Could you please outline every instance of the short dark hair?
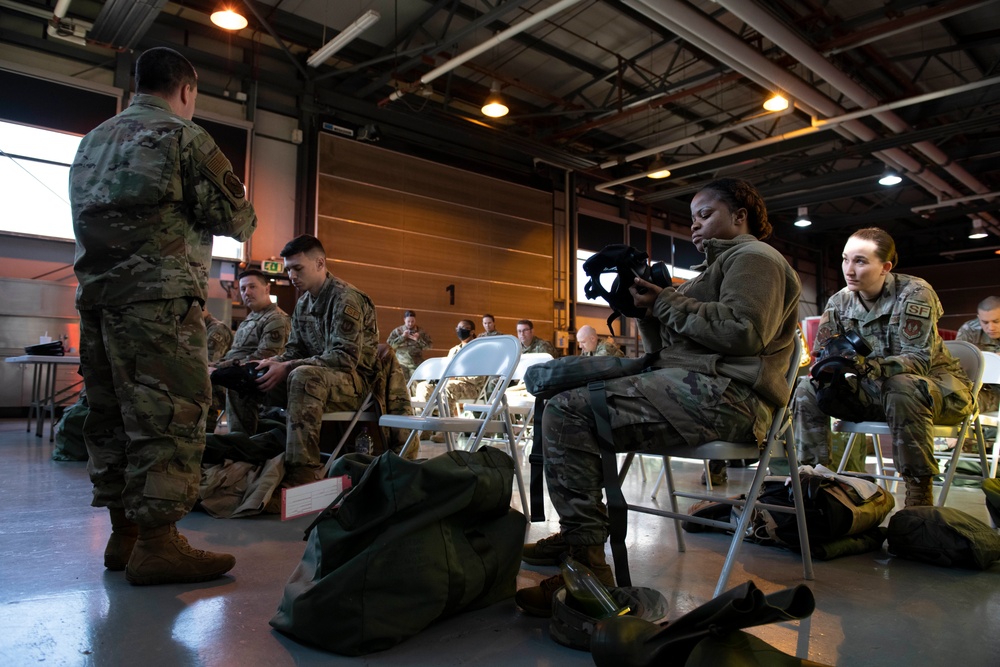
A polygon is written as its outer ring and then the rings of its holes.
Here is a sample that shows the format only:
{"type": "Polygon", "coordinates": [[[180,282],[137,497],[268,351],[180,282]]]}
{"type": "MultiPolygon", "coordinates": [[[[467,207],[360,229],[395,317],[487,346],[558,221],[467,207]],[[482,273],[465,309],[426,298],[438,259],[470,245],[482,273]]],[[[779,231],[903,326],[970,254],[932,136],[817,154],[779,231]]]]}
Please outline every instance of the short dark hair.
{"type": "Polygon", "coordinates": [[[416,317],[416,313],[414,311],[410,310],[406,310],[405,312],[404,310],[404,318],[409,317],[416,317]]]}
{"type": "Polygon", "coordinates": [[[764,239],[771,235],[772,227],[769,222],[766,206],[760,194],[753,185],[743,179],[723,178],[712,181],[700,189],[703,190],[710,190],[718,195],[721,200],[733,211],[743,208],[747,210],[748,231],[758,239],[764,239]]]}
{"type": "Polygon", "coordinates": [[[239,274],[237,278],[237,283],[241,280],[246,277],[255,277],[259,278],[262,282],[266,283],[270,282],[268,276],[261,271],[257,269],[246,269],[239,274]]]}
{"type": "Polygon", "coordinates": [[[899,260],[894,240],[889,233],[882,229],[877,227],[869,227],[858,230],[851,235],[852,238],[856,237],[873,243],[876,247],[876,256],[883,262],[890,262],[894,269],[897,265],[899,260]]]}
{"type": "Polygon", "coordinates": [[[468,327],[471,331],[475,331],[475,324],[472,320],[464,319],[459,321],[460,326],[461,325],[468,325],[468,327]]]}
{"type": "Polygon", "coordinates": [[[140,55],[135,64],[135,84],[137,93],[156,93],[171,95],[185,85],[197,87],[198,79],[197,72],[189,60],[175,50],[165,47],[156,47],[147,50],[140,55]]]}
{"type": "Polygon", "coordinates": [[[495,317],[493,315],[489,313],[486,313],[482,315],[482,319],[489,318],[495,321],[495,317]]]}
{"type": "Polygon", "coordinates": [[[533,322],[530,320],[524,319],[517,321],[516,325],[526,325],[531,329],[533,330],[533,322]]]}
{"type": "Polygon", "coordinates": [[[1000,296],[988,296],[979,303],[977,309],[980,311],[990,311],[1000,307],[1000,296]]]}
{"type": "Polygon", "coordinates": [[[325,258],[326,255],[325,250],[319,239],[311,235],[303,234],[288,242],[279,253],[282,258],[288,257],[302,253],[311,253],[318,250],[325,258]]]}

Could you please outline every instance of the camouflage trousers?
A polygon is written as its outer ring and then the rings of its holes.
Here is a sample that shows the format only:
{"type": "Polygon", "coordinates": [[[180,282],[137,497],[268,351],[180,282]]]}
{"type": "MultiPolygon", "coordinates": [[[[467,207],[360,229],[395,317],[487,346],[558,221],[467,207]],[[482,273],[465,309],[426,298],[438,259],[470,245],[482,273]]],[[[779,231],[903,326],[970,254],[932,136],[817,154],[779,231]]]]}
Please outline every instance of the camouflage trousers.
{"type": "Polygon", "coordinates": [[[205,418],[211,398],[207,366],[206,331],[198,300],[178,298],[81,311],[81,367],[91,409],[83,429],[89,456],[88,470],[94,487],[93,506],[124,507],[127,517],[143,526],[158,526],[177,521],[190,510],[197,498],[201,461],[205,443],[205,418]]]}
{"type": "Polygon", "coordinates": [[[286,467],[317,467],[321,465],[320,435],[323,412],[356,410],[371,389],[357,372],[347,372],[319,366],[298,366],[291,371],[285,381],[269,392],[263,399],[242,397],[232,391],[228,392],[230,432],[256,433],[259,408],[261,404],[287,407],[287,434],[285,460],[286,467]]]}
{"type": "MultiPolygon", "coordinates": [[[[660,450],[674,444],[697,444],[717,439],[763,442],[772,412],[747,386],[723,377],[705,375],[681,369],[660,369],[653,372],[611,380],[605,385],[615,452],[660,450]]],[[[584,387],[560,393],[548,402],[542,416],[542,432],[545,451],[545,476],[550,498],[560,518],[560,530],[568,543],[582,545],[604,544],[608,536],[608,515],[603,499],[603,475],[595,421],[588,390],[584,387]]]]}
{"type": "Polygon", "coordinates": [[[1000,406],[1000,386],[984,384],[981,388],[977,398],[978,406],[981,413],[994,416],[1000,406]]]}
{"type": "MultiPolygon", "coordinates": [[[[908,477],[920,477],[938,474],[939,470],[937,462],[933,456],[933,424],[958,424],[971,409],[972,404],[970,391],[955,392],[943,395],[940,387],[933,379],[913,374],[899,374],[877,382],[867,379],[861,381],[861,387],[870,400],[869,411],[864,417],[865,421],[884,421],[890,425],[894,465],[899,473],[908,477]]],[[[800,464],[821,464],[829,466],[839,462],[831,462],[831,439],[830,418],[817,407],[815,388],[809,380],[803,380],[798,384],[793,399],[793,430],[800,464]]]]}

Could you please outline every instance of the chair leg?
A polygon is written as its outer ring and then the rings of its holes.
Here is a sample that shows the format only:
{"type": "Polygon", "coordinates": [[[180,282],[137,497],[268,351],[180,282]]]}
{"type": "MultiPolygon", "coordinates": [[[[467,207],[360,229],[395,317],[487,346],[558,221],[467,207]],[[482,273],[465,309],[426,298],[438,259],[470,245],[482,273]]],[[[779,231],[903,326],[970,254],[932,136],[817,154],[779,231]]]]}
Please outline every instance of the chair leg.
{"type": "Polygon", "coordinates": [[[954,450],[953,450],[948,469],[936,506],[943,507],[945,503],[952,484],[955,477],[962,450],[969,426],[969,420],[966,419],[961,426],[954,450]]]}
{"type": "MultiPolygon", "coordinates": [[[[737,559],[750,524],[754,506],[759,495],[771,456],[771,447],[769,443],[761,457],[740,516],[735,528],[723,567],[718,579],[713,597],[717,597],[724,591],[732,570],[737,559]]],[[[793,463],[791,457],[788,462],[793,463]]]]}
{"type": "Polygon", "coordinates": [[[651,500],[657,500],[658,494],[661,487],[664,481],[665,477],[665,473],[666,461],[664,461],[664,466],[661,470],[659,474],[655,485],[653,490],[651,494],[651,500]]]}
{"type": "MultiPolygon", "coordinates": [[[[679,511],[670,461],[670,457],[664,455],[661,476],[665,481],[670,501],[671,511],[675,514],[679,514],[679,511]]],[[[681,520],[674,518],[674,525],[679,552],[686,552],[686,545],[682,527],[681,520]]]]}
{"type": "Polygon", "coordinates": [[[804,578],[811,581],[814,577],[804,506],[804,494],[802,490],[801,481],[797,473],[798,469],[798,463],[792,433],[792,429],[790,425],[785,434],[784,444],[788,458],[791,471],[795,473],[791,475],[791,482],[796,511],[796,524],[800,539],[800,549],[802,554],[804,578]]]}
{"type": "Polygon", "coordinates": [[[704,470],[706,490],[710,492],[714,489],[711,478],[710,462],[707,458],[704,462],[704,470]]]}
{"type": "Polygon", "coordinates": [[[837,473],[843,473],[845,470],[847,462],[852,452],[858,433],[851,433],[848,439],[845,449],[837,469],[837,473]]]}

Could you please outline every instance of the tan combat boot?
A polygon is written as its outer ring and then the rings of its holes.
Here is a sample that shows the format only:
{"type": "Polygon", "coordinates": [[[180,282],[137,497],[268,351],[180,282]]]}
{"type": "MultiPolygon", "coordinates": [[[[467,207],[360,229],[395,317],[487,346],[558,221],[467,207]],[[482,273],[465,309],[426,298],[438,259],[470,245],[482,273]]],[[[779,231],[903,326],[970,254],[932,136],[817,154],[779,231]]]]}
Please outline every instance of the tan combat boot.
{"type": "Polygon", "coordinates": [[[139,527],[137,540],[126,568],[126,578],[132,585],[152,585],[172,583],[193,583],[207,581],[220,577],[235,565],[235,559],[232,555],[208,552],[192,548],[184,537],[177,532],[174,523],[155,527],[139,527]]]}
{"type": "MultiPolygon", "coordinates": [[[[523,611],[531,615],[542,617],[552,617],[552,600],[556,591],[564,585],[564,577],[560,574],[544,580],[537,586],[522,589],[517,591],[515,595],[515,602],[523,611]]],[[[611,567],[607,564],[603,545],[570,545],[569,550],[569,556],[591,570],[594,574],[606,587],[611,588],[615,586],[614,576],[611,567]]]]}
{"type": "Polygon", "coordinates": [[[569,551],[569,546],[565,541],[561,533],[556,533],[533,543],[525,544],[522,553],[522,561],[534,565],[559,565],[565,558],[569,551]]]}
{"type": "Polygon", "coordinates": [[[104,554],[104,563],[106,568],[113,571],[120,571],[125,569],[137,539],[138,531],[137,525],[126,517],[125,509],[109,507],[112,529],[104,554]]]}
{"type": "Polygon", "coordinates": [[[926,476],[922,477],[905,477],[906,493],[904,507],[925,506],[934,506],[933,488],[932,484],[933,480],[932,476],[926,476]]]}

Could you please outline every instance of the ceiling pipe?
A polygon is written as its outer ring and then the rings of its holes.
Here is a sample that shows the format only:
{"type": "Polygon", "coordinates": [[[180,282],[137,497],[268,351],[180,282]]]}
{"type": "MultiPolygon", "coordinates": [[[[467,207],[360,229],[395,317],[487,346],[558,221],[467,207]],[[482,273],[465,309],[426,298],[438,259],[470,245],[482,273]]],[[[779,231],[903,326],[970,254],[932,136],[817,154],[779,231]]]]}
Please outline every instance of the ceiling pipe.
{"type": "MultiPolygon", "coordinates": [[[[655,0],[655,7],[650,0],[622,0],[622,2],[671,30],[689,42],[768,90],[780,89],[796,100],[796,105],[816,117],[832,117],[845,113],[845,109],[790,71],[776,64],[708,16],[677,0],[655,0]]],[[[955,193],[949,184],[932,172],[925,171],[924,165],[901,149],[895,148],[872,154],[892,168],[905,170],[911,180],[921,185],[936,198],[941,198],[944,193],[951,195],[955,193]]],[[[874,130],[855,120],[843,124],[837,131],[849,140],[871,141],[879,137],[874,130]]]]}
{"type": "MultiPolygon", "coordinates": [[[[825,58],[794,32],[756,4],[738,0],[716,0],[718,4],[765,36],[791,56],[825,80],[863,108],[874,107],[880,102],[849,76],[825,58]]],[[[916,142],[913,147],[975,193],[980,194],[988,192],[989,188],[962,167],[951,160],[947,155],[931,142],[916,142]]],[[[873,116],[895,133],[912,131],[912,127],[892,111],[883,111],[873,116]]],[[[946,184],[943,191],[954,197],[964,195],[946,184]]],[[[1000,222],[991,217],[990,222],[997,226],[1000,222]]],[[[1000,226],[992,231],[1000,234],[1000,226]]]]}
{"type": "Polygon", "coordinates": [[[911,209],[913,213],[919,213],[936,209],[955,206],[961,203],[983,199],[991,201],[996,197],[1000,197],[1000,191],[985,193],[952,199],[939,201],[938,203],[934,204],[918,206],[911,209]]]}
{"type": "Polygon", "coordinates": [[[581,2],[581,0],[563,0],[506,29],[498,33],[481,44],[456,56],[440,66],[423,75],[417,82],[408,86],[406,90],[400,89],[395,91],[379,104],[379,106],[399,99],[409,92],[418,89],[497,45],[544,21],[563,10],[581,2]]]}

